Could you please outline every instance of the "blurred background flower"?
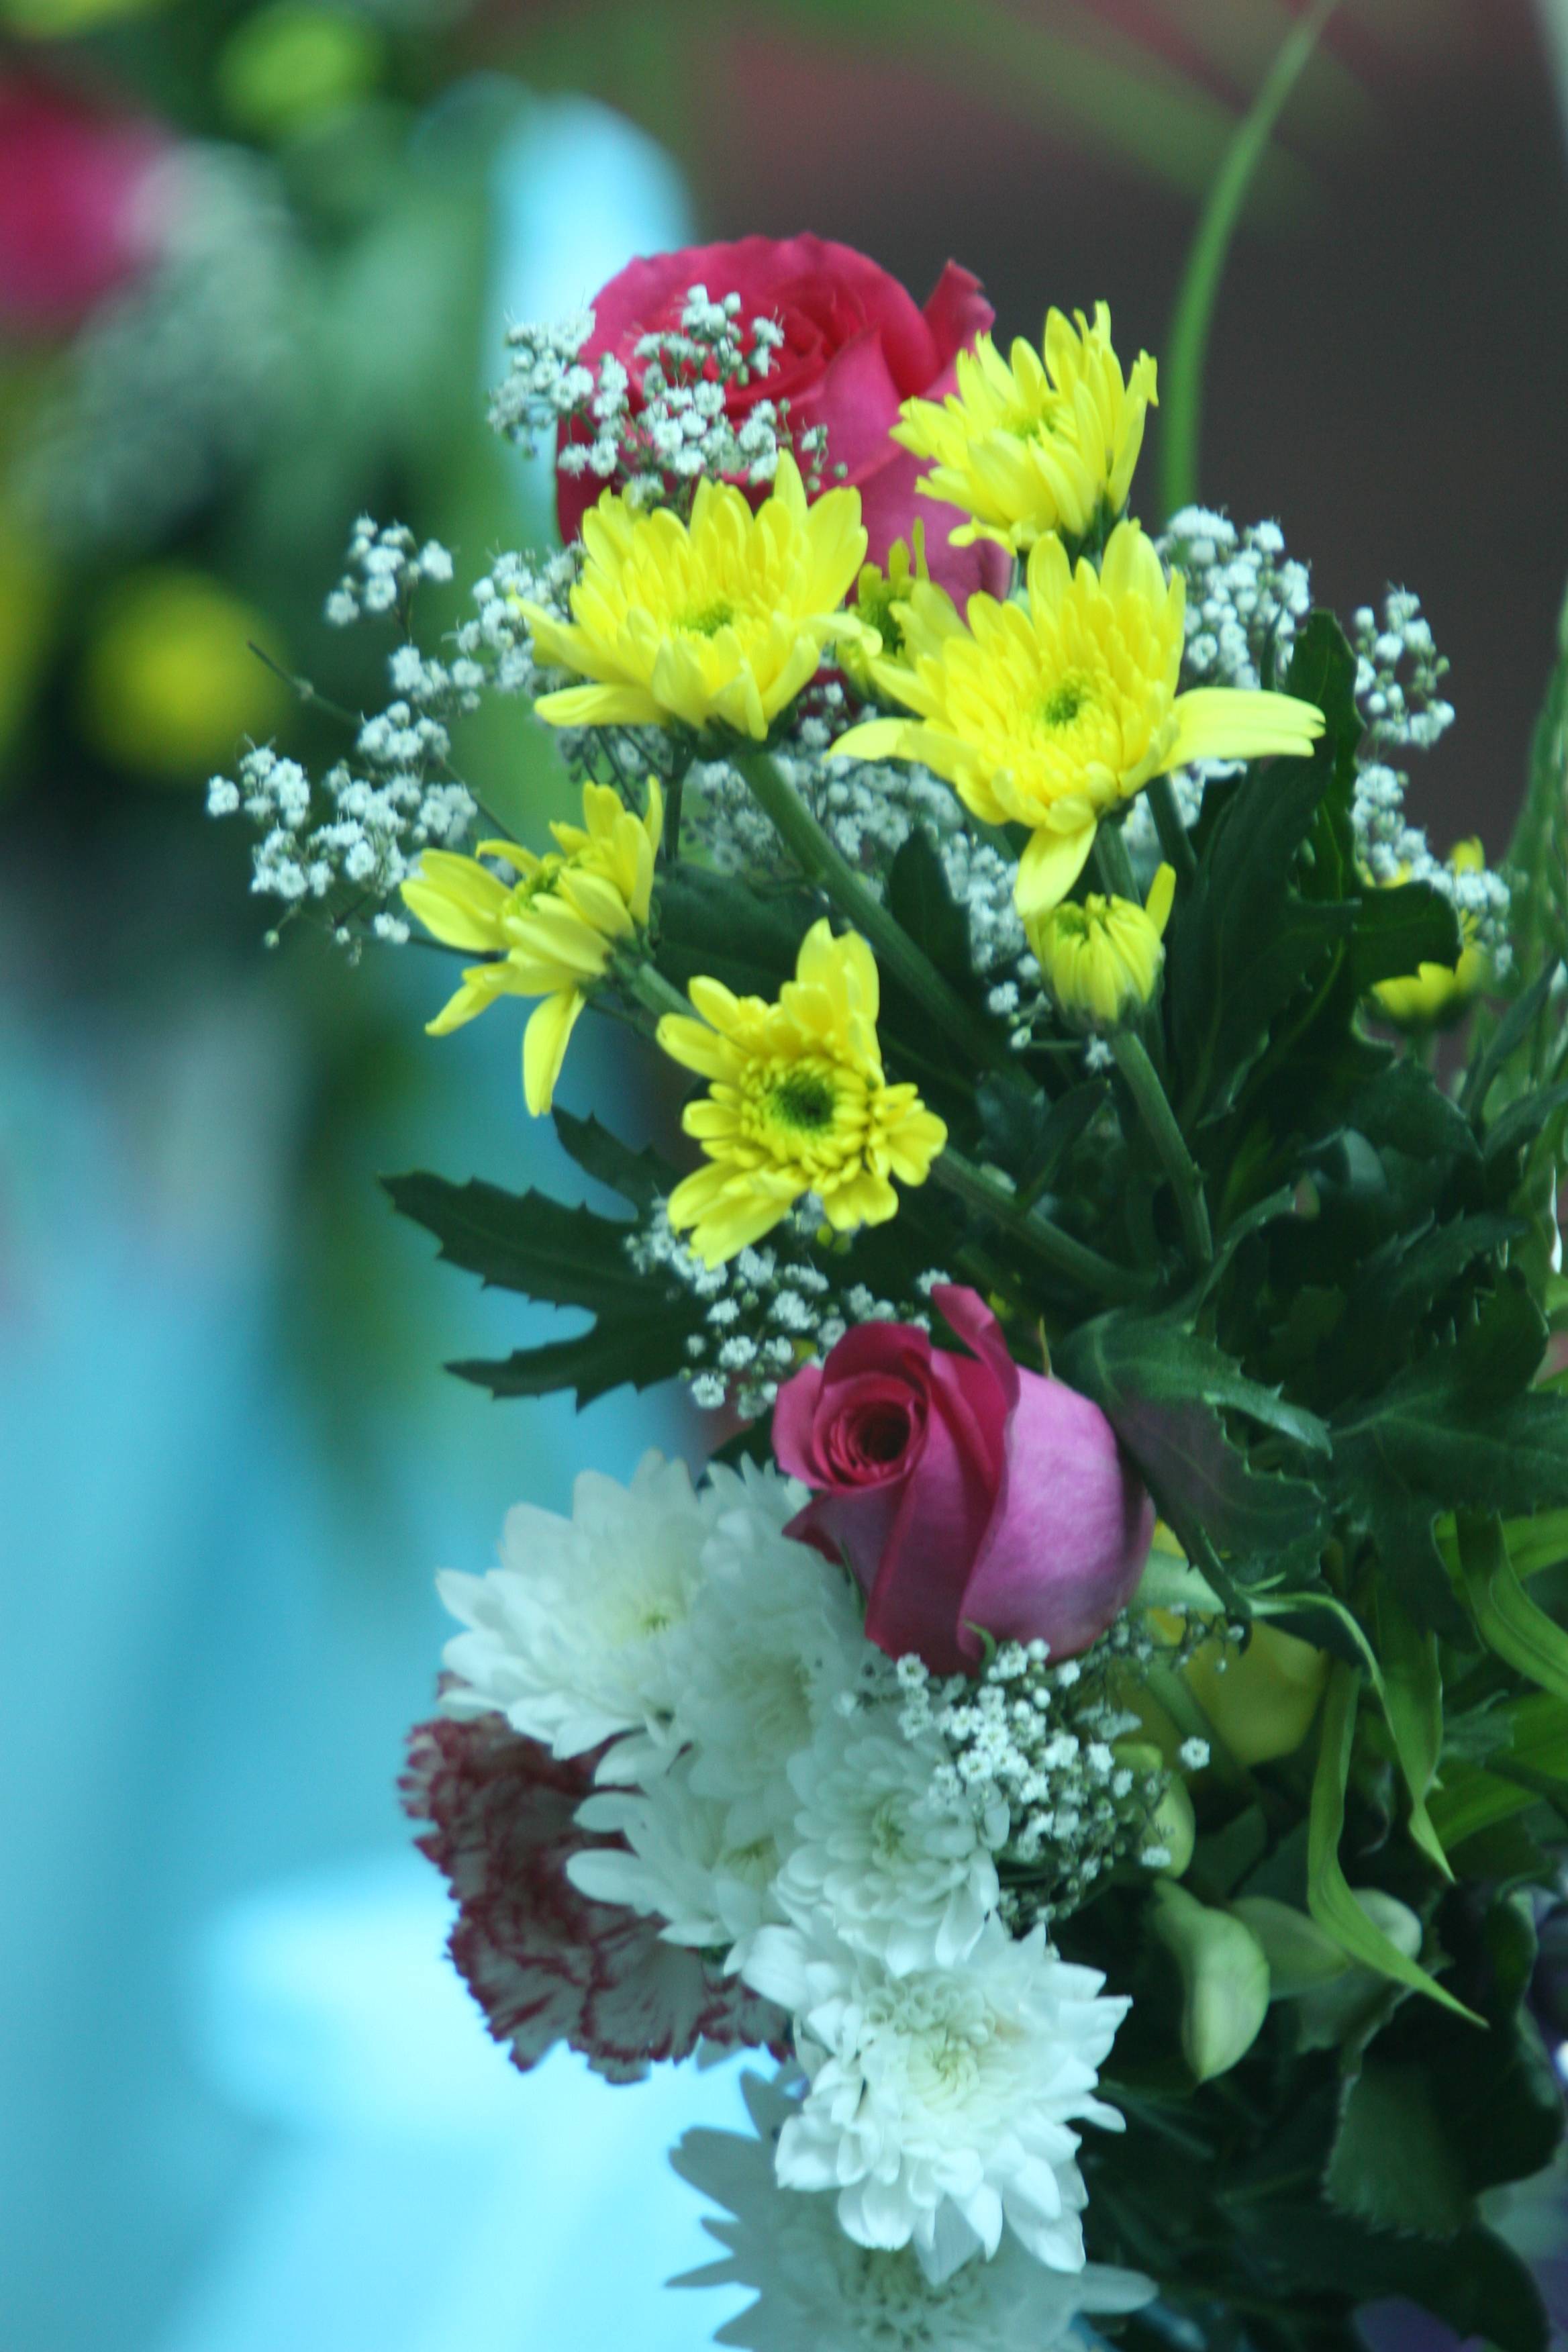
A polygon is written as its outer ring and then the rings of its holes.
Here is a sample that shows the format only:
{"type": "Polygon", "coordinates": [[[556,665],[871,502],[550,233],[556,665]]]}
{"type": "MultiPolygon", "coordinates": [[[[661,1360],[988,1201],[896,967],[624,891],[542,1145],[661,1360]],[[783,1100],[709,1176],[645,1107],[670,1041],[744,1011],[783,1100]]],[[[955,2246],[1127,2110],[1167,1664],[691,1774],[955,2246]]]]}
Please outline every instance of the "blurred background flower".
{"type": "MultiPolygon", "coordinates": [[[[518,1313],[445,1282],[374,1180],[415,1161],[518,1183],[570,1179],[518,1096],[514,1036],[479,1023],[437,1052],[421,1034],[432,994],[424,958],[336,959],[307,939],[268,957],[240,828],[204,824],[198,791],[247,735],[315,767],[345,748],[332,709],[380,708],[378,649],[321,617],[355,516],[370,510],[457,549],[459,576],[552,528],[552,484],[484,427],[505,319],[577,308],[636,251],[804,228],[864,249],[921,299],[952,257],[984,282],[1003,348],[1046,311],[1110,300],[1121,349],[1167,354],[1172,306],[1202,195],[1298,10],[1287,0],[0,0],[0,1492],[7,1697],[0,1999],[10,2020],[0,2095],[10,2190],[0,2210],[7,2352],[473,2351],[632,2336],[647,2352],[700,2341],[732,2305],[660,2295],[659,2280],[700,2258],[696,2203],[662,2181],[659,2150],[682,2123],[736,2115],[729,2074],[605,2094],[559,2057],[526,2084],[508,2078],[435,1959],[445,1920],[433,1873],[408,1854],[394,1791],[404,1726],[426,1711],[440,1633],[432,1569],[485,1566],[504,1507],[526,1490],[558,1507],[580,1462],[625,1472],[644,1442],[680,1442],[656,1402],[491,1407],[437,1367],[520,1334],[518,1313]],[[625,2253],[610,2276],[584,2257],[614,2220],[625,2253]]],[[[1423,765],[1411,812],[1434,838],[1507,839],[1568,565],[1568,6],[1563,0],[1342,0],[1258,171],[1218,302],[1205,392],[1198,488],[1243,523],[1276,517],[1322,599],[1347,612],[1407,582],[1447,656],[1458,723],[1423,765]]],[[[483,712],[460,747],[518,828],[563,811],[546,731],[483,712]]],[[[567,1102],[631,1081],[599,1040],[566,1070],[567,1102]]],[[[1140,503],[1156,520],[1169,408],[1152,415],[1140,503]]]]}

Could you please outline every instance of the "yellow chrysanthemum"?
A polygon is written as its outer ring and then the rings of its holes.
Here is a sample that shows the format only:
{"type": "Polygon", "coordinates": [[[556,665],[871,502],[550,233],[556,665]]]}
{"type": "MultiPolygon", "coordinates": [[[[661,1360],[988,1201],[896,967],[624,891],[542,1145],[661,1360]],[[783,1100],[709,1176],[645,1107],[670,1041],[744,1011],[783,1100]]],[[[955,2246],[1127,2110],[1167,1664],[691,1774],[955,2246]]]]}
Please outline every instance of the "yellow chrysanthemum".
{"type": "Polygon", "coordinates": [[[1152,1001],[1165,959],[1163,940],[1173,900],[1175,877],[1173,866],[1162,863],[1152,883],[1146,906],[1121,898],[1090,894],[1080,903],[1066,901],[1029,923],[1026,931],[1046,986],[1066,1021],[1083,1030],[1110,1031],[1152,1001]]]}
{"type": "Polygon", "coordinates": [[[837,488],[809,505],[797,467],[787,455],[781,457],[773,492],[755,514],[738,489],[705,479],[698,487],[689,527],[665,508],[643,514],[609,491],[584,519],[584,571],[571,594],[572,625],[523,604],[540,663],[565,667],[593,683],[546,695],[534,705],[539,716],[557,726],[679,724],[700,732],[719,724],[755,741],[764,740],[772,722],[812,678],[830,644],[858,638],[874,653],[873,633],[840,608],[867,551],[858,490],[837,488]]]}
{"type": "Polygon", "coordinates": [[[736,996],[710,977],[695,978],[688,992],[700,1019],[668,1014],[658,1023],[658,1042],[672,1058],[710,1081],[710,1092],[685,1109],[685,1130],[701,1142],[710,1162],[679,1183],[668,1202],[669,1221],[710,1266],[720,1265],[771,1229],[805,1192],[819,1194],[827,1222],[837,1231],[888,1221],[899,1206],[890,1176],[918,1185],[946,1142],[945,1124],[924,1107],[914,1086],[886,1084],[878,1041],[879,975],[870,950],[856,933],[835,939],[826,918],[813,927],[800,947],[795,981],[784,983],[777,1003],[736,996]]]}
{"type": "Polygon", "coordinates": [[[1169,579],[1138,523],[1124,520],[1110,535],[1100,571],[1083,558],[1073,572],[1058,538],[1038,540],[1028,559],[1028,607],[979,594],[968,600],[967,626],[940,587],[919,585],[900,611],[905,637],[902,660],[872,665],[879,690],[917,715],[868,720],[837,739],[836,756],[919,761],[951,782],[971,813],[987,824],[1020,823],[1032,829],[1016,885],[1019,911],[1026,921],[1059,902],[1082,871],[1100,818],[1136,794],[1152,777],[1194,761],[1304,754],[1323,728],[1316,707],[1284,694],[1217,688],[1176,691],[1184,641],[1184,582],[1179,572],[1169,579]]]}
{"type": "Polygon", "coordinates": [[[988,538],[1019,553],[1050,532],[1086,536],[1102,511],[1115,517],[1124,507],[1142,446],[1148,407],[1157,404],[1156,362],[1142,352],[1126,380],[1110,341],[1110,308],[1099,302],[1091,324],[1078,311],[1075,324],[1055,308],[1047,314],[1041,352],[1019,338],[1005,362],[987,334],[956,359],[957,390],[940,404],[920,399],[905,402],[892,436],[918,457],[937,461],[918,484],[921,493],[966,510],[973,520],[952,533],[955,544],[988,538]]]}
{"type": "Polygon", "coordinates": [[[889,549],[886,570],[868,562],[859,572],[852,611],[855,617],[866,625],[867,641],[846,641],[839,655],[845,672],[861,693],[869,697],[873,688],[871,664],[879,649],[885,657],[897,660],[902,652],[903,637],[900,611],[918,585],[930,583],[923,521],[916,520],[911,530],[911,545],[897,539],[889,549]]]}
{"type": "MultiPolygon", "coordinates": [[[[1463,948],[1455,966],[1423,961],[1415,973],[1375,983],[1374,993],[1384,1013],[1404,1028],[1431,1028],[1455,1021],[1487,982],[1488,961],[1478,942],[1475,915],[1462,912],[1459,919],[1463,948]]],[[[1483,871],[1485,863],[1484,849],[1479,837],[1456,843],[1446,862],[1455,873],[1483,871]]],[[[1389,886],[1408,879],[1408,868],[1401,868],[1389,886]]]]}
{"type": "Polygon", "coordinates": [[[491,959],[467,969],[460,986],[426,1031],[441,1035],[475,1017],[504,992],[541,998],[526,1026],[522,1055],[523,1088],[528,1109],[535,1116],[549,1111],[571,1034],[590,988],[602,977],[617,945],[647,924],[662,819],[662,795],[657,779],[649,779],[647,817],[639,820],[608,786],[584,784],[583,827],[558,823],[550,827],[559,849],[542,857],[507,840],[479,844],[479,855],[506,861],[521,877],[509,887],[476,857],[426,850],[416,877],[403,885],[402,897],[412,913],[446,946],[488,953],[491,959]]]}

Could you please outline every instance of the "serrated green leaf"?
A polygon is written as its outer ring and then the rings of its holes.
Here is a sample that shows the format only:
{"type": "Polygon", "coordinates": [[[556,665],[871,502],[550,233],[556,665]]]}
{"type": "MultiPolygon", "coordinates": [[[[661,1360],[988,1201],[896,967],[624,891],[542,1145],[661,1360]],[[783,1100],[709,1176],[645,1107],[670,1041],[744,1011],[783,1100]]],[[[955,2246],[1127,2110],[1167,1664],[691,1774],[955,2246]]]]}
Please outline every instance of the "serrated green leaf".
{"type": "Polygon", "coordinates": [[[579,1118],[557,1105],[551,1115],[560,1141],[573,1161],[586,1173],[645,1213],[656,1200],[667,1196],[678,1180],[677,1171],[653,1150],[633,1150],[594,1118],[579,1118]]]}
{"type": "Polygon", "coordinates": [[[1458,1556],[1465,1591],[1479,1630],[1489,1648],[1541,1689],[1568,1703],[1568,1635],[1528,1597],[1513,1568],[1499,1517],[1461,1512],[1457,1520],[1458,1556]]]}
{"type": "Polygon", "coordinates": [[[1383,889],[1370,888],[1363,894],[1348,953],[1350,973],[1358,996],[1366,994],[1379,982],[1415,974],[1424,961],[1453,967],[1458,962],[1463,944],[1452,904],[1425,882],[1410,882],[1383,889]]]}
{"type": "Polygon", "coordinates": [[[737,994],[775,998],[782,982],[794,977],[801,940],[824,910],[822,903],[807,892],[763,893],[734,876],[720,874],[682,861],[666,871],[658,896],[657,966],[663,976],[682,988],[698,973],[714,977],[737,994]]]}
{"type": "Polygon", "coordinates": [[[1308,1900],[1312,1916],[1353,1961],[1431,1999],[1479,2025],[1482,2022],[1415,1961],[1407,1959],[1357,1904],[1345,1879],[1339,1856],[1361,1679],[1358,1670],[1340,1663],[1332,1669],[1321,1712],[1319,1759],[1313,1780],[1309,1819],[1308,1900]]]}
{"type": "Polygon", "coordinates": [[[396,1209],[437,1236],[442,1257],[480,1276],[485,1286],[513,1290],[541,1302],[602,1312],[618,1307],[634,1310],[647,1298],[647,1278],[634,1266],[623,1244],[628,1227],[582,1206],[568,1206],[536,1190],[517,1196],[477,1179],[459,1185],[426,1172],[384,1180],[396,1209]]]}
{"type": "Polygon", "coordinates": [[[1016,1086],[1004,1085],[995,1073],[983,1076],[974,1092],[987,1158],[1014,1175],[1021,1194],[1031,1199],[1050,1183],[1058,1168],[1110,1098],[1112,1090],[1105,1078],[1086,1079],[1052,1101],[1042,1093],[1026,1093],[1016,1086]]]}
{"type": "Polygon", "coordinates": [[[517,1351],[506,1360],[457,1361],[447,1368],[458,1377],[488,1389],[495,1398],[540,1397],[567,1390],[574,1391],[579,1409],[619,1385],[629,1384],[638,1391],[674,1376],[684,1360],[680,1328],[656,1311],[637,1319],[619,1318],[603,1321],[584,1334],[517,1351]]]}
{"type": "Polygon", "coordinates": [[[1432,1072],[1408,1055],[1389,1065],[1355,1094],[1345,1113],[1345,1121],[1380,1149],[1392,1149],[1416,1159],[1474,1162],[1479,1158],[1479,1146],[1468,1120],[1440,1086],[1432,1072]]]}

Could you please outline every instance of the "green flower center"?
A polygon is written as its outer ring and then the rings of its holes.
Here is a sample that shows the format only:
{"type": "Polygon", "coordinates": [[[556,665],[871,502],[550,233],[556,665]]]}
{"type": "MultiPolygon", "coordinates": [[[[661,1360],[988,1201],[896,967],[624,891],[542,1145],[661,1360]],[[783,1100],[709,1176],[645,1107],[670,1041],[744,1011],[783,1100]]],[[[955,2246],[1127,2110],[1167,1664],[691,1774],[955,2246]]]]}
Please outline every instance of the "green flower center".
{"type": "Polygon", "coordinates": [[[688,632],[703,636],[712,636],[733,621],[734,608],[731,603],[721,597],[684,615],[679,625],[688,632]]]}
{"type": "Polygon", "coordinates": [[[769,1109],[781,1123],[808,1134],[821,1133],[833,1124],[837,1097],[832,1082],[825,1072],[803,1066],[788,1070],[774,1085],[769,1096],[769,1109]]]}
{"type": "Polygon", "coordinates": [[[1068,679],[1060,682],[1049,690],[1038,706],[1038,714],[1043,724],[1051,729],[1066,728],[1076,720],[1090,698],[1087,685],[1080,679],[1068,679]]]}

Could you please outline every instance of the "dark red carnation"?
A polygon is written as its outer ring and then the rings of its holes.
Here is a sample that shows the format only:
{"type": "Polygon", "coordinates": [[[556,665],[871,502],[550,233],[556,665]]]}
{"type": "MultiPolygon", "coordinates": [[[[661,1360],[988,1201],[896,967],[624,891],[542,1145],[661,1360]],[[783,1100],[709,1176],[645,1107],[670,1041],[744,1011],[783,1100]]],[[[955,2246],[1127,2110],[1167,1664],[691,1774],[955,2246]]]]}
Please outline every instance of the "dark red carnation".
{"type": "Polygon", "coordinates": [[[657,1921],[585,1899],[566,1877],[567,1859],[583,1848],[625,1842],[591,1836],[577,1826],[574,1810],[589,1791],[599,1752],[561,1762],[538,1742],[513,1732],[500,1715],[459,1721],[440,1717],[414,1727],[401,1788],[405,1811],[431,1827],[416,1842],[447,1878],[460,1910],[448,1944],[453,1960],[485,2014],[490,2032],[526,2072],[561,2041],[585,2056],[593,2069],[615,2083],[642,2079],[653,2061],[685,2058],[703,2041],[722,2046],[766,2046],[782,2057],[788,2044],[783,2012],[707,1964],[699,1953],[659,1940],[657,1921]]]}

